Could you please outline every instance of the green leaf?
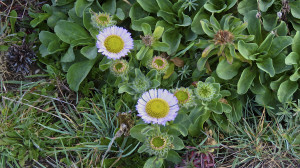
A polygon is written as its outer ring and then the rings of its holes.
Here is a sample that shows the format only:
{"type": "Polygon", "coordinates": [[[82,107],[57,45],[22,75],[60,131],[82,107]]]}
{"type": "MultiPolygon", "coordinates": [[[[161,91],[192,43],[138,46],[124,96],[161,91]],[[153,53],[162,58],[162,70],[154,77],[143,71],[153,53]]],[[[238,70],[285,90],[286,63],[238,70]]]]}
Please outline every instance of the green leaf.
{"type": "Polygon", "coordinates": [[[146,139],[146,137],[143,133],[142,135],[142,130],[146,128],[146,127],[150,127],[146,124],[138,124],[140,125],[136,125],[130,129],[130,133],[131,137],[138,139],[140,142],[144,142],[146,139]]]}
{"type": "Polygon", "coordinates": [[[270,88],[273,90],[278,90],[281,83],[285,81],[286,80],[286,76],[282,75],[284,76],[282,76],[278,79],[276,81],[272,81],[270,84],[270,88]]]}
{"type": "Polygon", "coordinates": [[[106,58],[108,57],[103,57],[103,58],[99,64],[99,69],[102,71],[104,71],[108,69],[109,68],[112,61],[113,60],[106,58]]]}
{"type": "Polygon", "coordinates": [[[300,19],[300,1],[298,0],[290,2],[289,3],[289,7],[290,5],[292,15],[296,18],[299,19],[300,19]]]}
{"type": "Polygon", "coordinates": [[[242,1],[238,3],[238,5],[237,9],[240,14],[245,15],[247,14],[245,13],[251,12],[249,11],[256,10],[257,8],[257,0],[242,0],[242,1]]]}
{"type": "Polygon", "coordinates": [[[263,94],[265,91],[265,87],[266,86],[262,85],[261,78],[255,78],[251,87],[250,88],[251,92],[253,92],[255,94],[263,94]]]}
{"type": "Polygon", "coordinates": [[[31,27],[35,28],[35,27],[45,20],[49,18],[51,15],[47,13],[39,13],[41,14],[37,14],[39,15],[31,21],[30,22],[31,27]]]}
{"type": "Polygon", "coordinates": [[[163,20],[160,20],[156,22],[156,27],[159,26],[163,27],[164,29],[164,31],[166,31],[170,29],[173,29],[175,27],[171,24],[170,24],[163,20]]]}
{"type": "Polygon", "coordinates": [[[9,19],[10,21],[12,33],[15,33],[15,24],[17,20],[17,12],[14,10],[11,11],[9,16],[11,17],[9,19]]]}
{"type": "Polygon", "coordinates": [[[249,12],[244,16],[245,23],[246,22],[248,23],[248,27],[247,28],[250,34],[255,35],[255,42],[258,44],[260,44],[262,41],[261,29],[261,25],[259,20],[260,19],[256,18],[257,10],[253,10],[249,12]]]}
{"type": "Polygon", "coordinates": [[[39,39],[42,43],[43,44],[44,44],[47,48],[49,44],[54,41],[59,41],[60,39],[53,33],[46,31],[41,31],[39,34],[39,39]]]}
{"type": "Polygon", "coordinates": [[[116,0],[106,0],[102,5],[102,7],[104,11],[104,12],[111,13],[109,14],[114,15],[116,11],[116,0]]]}
{"type": "Polygon", "coordinates": [[[141,61],[141,62],[145,67],[148,66],[149,62],[153,57],[153,52],[154,50],[150,48],[151,49],[148,49],[143,58],[141,61]]]}
{"type": "Polygon", "coordinates": [[[43,48],[47,51],[42,54],[43,57],[47,55],[52,54],[60,50],[61,50],[60,45],[60,39],[53,33],[46,31],[41,31],[39,35],[39,38],[42,43],[43,47],[39,47],[42,49],[43,48]]]}
{"type": "Polygon", "coordinates": [[[293,27],[296,31],[300,31],[300,24],[299,19],[295,20],[291,20],[290,22],[291,22],[293,27]]]}
{"type": "Polygon", "coordinates": [[[194,18],[191,25],[191,30],[195,33],[199,35],[205,34],[204,33],[204,32],[201,25],[200,20],[206,19],[210,19],[209,18],[210,15],[206,14],[203,7],[197,12],[197,13],[194,18]]]}
{"type": "Polygon", "coordinates": [[[173,6],[171,2],[168,0],[156,0],[157,3],[161,10],[168,12],[173,13],[172,6],[173,6]]]}
{"type": "Polygon", "coordinates": [[[217,114],[222,114],[223,112],[223,108],[221,103],[219,102],[211,101],[213,102],[210,102],[207,107],[207,108],[217,114]]]}
{"type": "Polygon", "coordinates": [[[184,125],[180,124],[173,124],[169,127],[172,129],[174,129],[180,132],[182,134],[180,135],[187,136],[188,135],[188,131],[186,127],[184,125]]]}
{"type": "Polygon", "coordinates": [[[194,42],[191,42],[189,45],[175,55],[173,55],[175,56],[171,58],[183,56],[188,50],[194,46],[194,42]]]}
{"type": "Polygon", "coordinates": [[[293,39],[292,47],[292,51],[295,52],[300,56],[300,46],[299,48],[300,44],[300,31],[297,31],[296,34],[293,39]]]}
{"type": "Polygon", "coordinates": [[[205,9],[212,13],[220,13],[227,8],[227,6],[224,1],[216,0],[208,0],[204,6],[205,9]]]}
{"type": "Polygon", "coordinates": [[[154,29],[156,23],[156,19],[155,18],[151,16],[146,16],[148,17],[140,18],[142,19],[132,21],[132,29],[136,31],[142,31],[142,26],[141,28],[142,23],[147,23],[152,27],[150,28],[154,29]]]}
{"type": "Polygon", "coordinates": [[[44,56],[50,55],[50,54],[46,46],[42,44],[41,44],[39,48],[39,52],[40,52],[42,57],[46,57],[44,56]]]}
{"type": "Polygon", "coordinates": [[[181,24],[174,24],[177,26],[181,26],[185,27],[191,25],[192,21],[192,20],[189,16],[184,14],[185,13],[182,13],[183,17],[183,19],[181,20],[183,20],[181,24]]]}
{"type": "Polygon", "coordinates": [[[290,65],[295,65],[296,64],[297,65],[299,63],[300,59],[300,55],[295,52],[291,52],[285,59],[285,64],[290,65]]]}
{"type": "Polygon", "coordinates": [[[157,40],[160,39],[164,31],[164,27],[158,26],[157,25],[153,33],[153,38],[157,40]]]}
{"type": "Polygon", "coordinates": [[[146,23],[142,23],[141,27],[144,34],[145,35],[151,35],[152,34],[151,27],[150,25],[146,23]]]}
{"type": "Polygon", "coordinates": [[[79,25],[75,23],[67,21],[61,20],[63,21],[59,21],[55,27],[54,30],[57,36],[63,41],[74,46],[81,45],[79,44],[90,42],[90,36],[88,32],[83,28],[79,25]]]}
{"type": "Polygon", "coordinates": [[[244,41],[240,40],[238,43],[238,49],[240,53],[245,59],[250,60],[249,56],[255,54],[257,52],[258,46],[256,43],[245,43],[244,41]]]}
{"type": "MultiPolygon", "coordinates": [[[[68,21],[73,22],[81,26],[85,26],[83,25],[83,21],[81,17],[77,16],[75,9],[75,7],[73,8],[72,9],[68,11],[69,18],[68,21]]],[[[54,27],[56,25],[55,23],[54,27]]]]}
{"type": "Polygon", "coordinates": [[[168,44],[169,44],[170,48],[170,49],[167,53],[170,55],[174,55],[176,52],[179,46],[182,36],[178,31],[179,30],[169,30],[167,31],[163,34],[162,41],[168,44]]]}
{"type": "Polygon", "coordinates": [[[297,82],[289,81],[291,80],[287,80],[281,84],[278,90],[277,95],[280,102],[284,103],[286,102],[291,98],[298,88],[298,86],[297,82]]]}
{"type": "Polygon", "coordinates": [[[281,51],[293,43],[293,38],[288,36],[277,36],[279,37],[274,38],[268,54],[273,58],[277,56],[281,51]]]}
{"type": "Polygon", "coordinates": [[[210,56],[208,55],[212,55],[210,54],[214,52],[210,52],[216,48],[216,45],[212,44],[211,44],[205,48],[202,53],[202,57],[204,58],[210,56]]]}
{"type": "Polygon", "coordinates": [[[205,33],[207,35],[212,38],[214,38],[215,32],[211,29],[210,28],[208,25],[208,23],[205,23],[207,22],[201,20],[200,22],[203,30],[205,33]]]}
{"type": "Polygon", "coordinates": [[[143,46],[140,50],[136,55],[137,60],[142,60],[149,49],[149,47],[143,46]]]}
{"type": "Polygon", "coordinates": [[[231,100],[232,111],[229,113],[225,113],[225,114],[230,121],[235,123],[236,122],[240,121],[240,120],[243,116],[243,105],[241,101],[236,99],[235,98],[232,102],[231,100]]]}
{"type": "Polygon", "coordinates": [[[90,11],[89,13],[90,8],[87,8],[83,14],[83,23],[84,27],[88,30],[94,39],[98,39],[95,37],[99,34],[99,30],[94,27],[91,22],[91,16],[90,11]]]}
{"type": "Polygon", "coordinates": [[[221,29],[222,29],[220,24],[218,20],[217,20],[213,14],[210,16],[210,21],[211,25],[213,28],[215,32],[216,32],[221,29]]]}
{"type": "Polygon", "coordinates": [[[201,57],[197,62],[197,69],[200,71],[204,70],[205,66],[206,63],[209,57],[201,57]]]}
{"type": "Polygon", "coordinates": [[[92,60],[90,60],[79,62],[78,62],[74,64],[68,69],[67,76],[67,81],[71,89],[77,92],[79,88],[80,83],[83,81],[88,74],[92,68],[96,61],[96,59],[92,60]]]}
{"type": "Polygon", "coordinates": [[[274,29],[276,27],[278,18],[276,14],[269,14],[267,15],[266,15],[262,17],[263,19],[263,26],[265,30],[270,31],[274,29]]]}
{"type": "Polygon", "coordinates": [[[159,7],[156,1],[157,0],[145,0],[147,1],[143,0],[137,0],[137,1],[144,10],[151,13],[157,13],[159,9],[159,7]]]}
{"type": "Polygon", "coordinates": [[[300,66],[299,68],[295,70],[294,74],[291,75],[290,78],[291,81],[298,81],[298,80],[300,77],[300,66]]]}
{"type": "Polygon", "coordinates": [[[229,124],[229,123],[226,118],[222,115],[220,114],[212,113],[212,118],[217,124],[221,129],[227,132],[230,132],[231,130],[229,124]]]}
{"type": "Polygon", "coordinates": [[[73,46],[70,46],[66,53],[61,57],[61,62],[73,62],[75,59],[75,55],[73,50],[73,46]]]}
{"type": "Polygon", "coordinates": [[[286,71],[291,69],[291,66],[285,64],[285,60],[286,56],[283,52],[281,53],[277,56],[278,57],[273,58],[273,66],[275,70],[275,74],[278,74],[286,71]]]}
{"type": "Polygon", "coordinates": [[[275,28],[274,29],[279,36],[286,36],[288,32],[288,29],[286,23],[283,21],[281,21],[279,25],[280,26],[278,26],[275,28]]]}
{"type": "Polygon", "coordinates": [[[144,168],[161,168],[163,164],[164,159],[163,158],[159,158],[156,156],[152,156],[154,157],[149,158],[144,165],[144,168]]]}
{"type": "Polygon", "coordinates": [[[173,24],[177,22],[176,17],[177,16],[173,13],[170,13],[165,11],[159,10],[159,13],[158,11],[157,16],[162,17],[164,20],[170,24],[173,24]]]}
{"type": "Polygon", "coordinates": [[[232,32],[234,34],[241,34],[243,31],[244,30],[247,28],[248,24],[247,22],[246,22],[242,24],[233,29],[232,32]]]}
{"type": "Polygon", "coordinates": [[[221,108],[225,114],[231,113],[232,111],[232,107],[228,104],[224,103],[220,103],[222,106],[222,108],[221,108]]]}
{"type": "Polygon", "coordinates": [[[123,20],[125,19],[125,15],[122,9],[121,8],[117,8],[117,10],[116,15],[118,19],[123,20]]]}
{"type": "Polygon", "coordinates": [[[258,1],[259,3],[258,2],[259,7],[262,12],[266,12],[270,6],[274,3],[275,0],[262,0],[258,1]]]}
{"type": "Polygon", "coordinates": [[[271,33],[269,33],[269,34],[264,40],[259,47],[257,51],[261,53],[261,52],[265,51],[269,51],[270,48],[272,44],[273,39],[275,35],[271,33]]]}
{"type": "Polygon", "coordinates": [[[144,11],[142,7],[137,3],[134,3],[131,7],[129,13],[129,17],[130,17],[132,21],[140,19],[145,17],[148,16],[148,12],[144,11]]]}
{"type": "Polygon", "coordinates": [[[167,52],[170,48],[169,44],[168,44],[164,42],[156,42],[152,44],[152,48],[157,51],[167,52]]]}
{"type": "Polygon", "coordinates": [[[174,63],[169,63],[169,66],[164,76],[163,75],[163,79],[167,79],[173,74],[175,66],[174,63]]]}
{"type": "Polygon", "coordinates": [[[229,23],[230,19],[234,18],[230,15],[232,14],[229,14],[229,15],[225,17],[224,22],[222,25],[223,29],[229,31],[230,28],[229,23]]]}
{"type": "Polygon", "coordinates": [[[227,0],[227,4],[226,2],[227,6],[226,11],[230,9],[234,6],[236,5],[234,4],[236,4],[238,0],[227,0]]]}
{"type": "Polygon", "coordinates": [[[67,20],[68,16],[67,18],[67,15],[62,12],[58,11],[54,11],[52,15],[48,18],[47,23],[48,26],[53,29],[57,23],[58,21],[63,20],[67,20]]]}
{"type": "Polygon", "coordinates": [[[184,148],[185,147],[183,142],[181,138],[180,140],[180,138],[175,136],[173,140],[173,143],[172,143],[174,147],[173,149],[176,150],[180,150],[184,148]]]}
{"type": "Polygon", "coordinates": [[[270,76],[271,77],[273,77],[275,74],[275,70],[273,66],[273,62],[271,58],[268,58],[266,59],[261,62],[257,62],[257,64],[258,68],[259,68],[264,71],[268,73],[270,76]]]}
{"type": "Polygon", "coordinates": [[[166,160],[170,161],[176,164],[179,164],[180,163],[182,159],[180,155],[176,152],[174,150],[170,150],[168,153],[166,160]]]}
{"type": "Polygon", "coordinates": [[[56,6],[61,6],[66,5],[70,3],[76,1],[74,0],[56,0],[54,1],[52,0],[53,5],[56,6]]]}
{"type": "Polygon", "coordinates": [[[118,93],[122,94],[123,93],[128,93],[130,95],[135,95],[136,94],[134,89],[131,88],[133,87],[131,87],[127,84],[123,84],[125,85],[119,86],[118,93]]]}
{"type": "Polygon", "coordinates": [[[256,71],[252,70],[251,67],[246,67],[248,68],[244,69],[238,82],[237,87],[237,93],[240,94],[245,94],[247,92],[251,85],[253,81],[256,76],[256,71]]]}
{"type": "Polygon", "coordinates": [[[194,111],[192,115],[191,113],[189,117],[192,118],[193,123],[191,124],[190,125],[188,131],[189,129],[189,134],[193,136],[199,136],[200,133],[203,128],[204,123],[208,120],[211,114],[211,112],[209,111],[200,110],[198,111],[194,111]],[[200,116],[199,114],[200,112],[200,116]]]}
{"type": "Polygon", "coordinates": [[[222,60],[217,66],[216,72],[218,76],[222,79],[226,80],[230,80],[231,79],[238,74],[239,70],[240,66],[241,68],[241,63],[239,61],[235,61],[231,64],[229,64],[226,60],[222,60]]]}
{"type": "Polygon", "coordinates": [[[146,151],[147,150],[147,146],[148,145],[144,144],[143,145],[139,147],[138,152],[138,153],[142,153],[146,151]]]}
{"type": "Polygon", "coordinates": [[[157,79],[157,76],[158,74],[157,70],[153,69],[149,71],[146,75],[147,78],[152,79],[157,79]]]}
{"type": "Polygon", "coordinates": [[[87,7],[88,7],[94,2],[92,1],[90,2],[86,0],[77,0],[75,3],[75,10],[76,14],[78,17],[82,17],[83,15],[83,13],[87,7]]]}
{"type": "Polygon", "coordinates": [[[160,81],[159,81],[155,79],[151,80],[151,88],[156,88],[160,86],[160,81]]]}
{"type": "Polygon", "coordinates": [[[97,47],[95,46],[86,46],[84,47],[80,50],[81,54],[85,56],[87,58],[91,60],[96,58],[97,56],[97,47]]]}

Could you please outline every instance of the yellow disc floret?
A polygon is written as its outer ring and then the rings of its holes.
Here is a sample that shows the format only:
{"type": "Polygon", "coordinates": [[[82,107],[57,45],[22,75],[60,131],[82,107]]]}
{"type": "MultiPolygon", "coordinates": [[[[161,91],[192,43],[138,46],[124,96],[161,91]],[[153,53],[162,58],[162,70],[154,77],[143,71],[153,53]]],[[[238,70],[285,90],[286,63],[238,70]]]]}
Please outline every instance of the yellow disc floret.
{"type": "Polygon", "coordinates": [[[157,136],[158,137],[153,137],[150,142],[151,148],[155,150],[160,150],[166,147],[167,142],[166,141],[163,137],[157,136]]]}
{"type": "Polygon", "coordinates": [[[153,62],[155,63],[159,66],[157,67],[160,67],[164,65],[164,62],[162,60],[158,59],[157,59],[153,62]]]}
{"type": "Polygon", "coordinates": [[[145,109],[148,115],[154,118],[164,118],[169,113],[170,109],[168,104],[164,99],[158,98],[154,98],[147,102],[145,109]]]}
{"type": "Polygon", "coordinates": [[[123,50],[124,46],[124,42],[122,38],[119,36],[115,35],[111,35],[107,37],[104,42],[104,45],[107,50],[108,51],[112,53],[118,53],[123,50]]]}
{"type": "Polygon", "coordinates": [[[98,21],[104,24],[107,24],[108,23],[110,19],[109,15],[105,14],[100,14],[97,19],[98,19],[98,21]]]}
{"type": "Polygon", "coordinates": [[[178,91],[174,94],[180,103],[186,103],[184,102],[188,101],[189,97],[189,95],[186,91],[180,90],[178,91]]]}

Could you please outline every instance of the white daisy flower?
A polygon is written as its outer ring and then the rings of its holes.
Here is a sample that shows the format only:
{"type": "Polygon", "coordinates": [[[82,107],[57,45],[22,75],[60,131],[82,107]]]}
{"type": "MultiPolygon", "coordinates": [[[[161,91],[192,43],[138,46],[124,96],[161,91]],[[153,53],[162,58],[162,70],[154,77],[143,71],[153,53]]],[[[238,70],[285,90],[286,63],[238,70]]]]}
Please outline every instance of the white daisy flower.
{"type": "Polygon", "coordinates": [[[114,26],[103,29],[97,36],[97,41],[96,45],[98,49],[98,52],[100,52],[104,55],[108,57],[110,59],[119,59],[127,55],[133,47],[133,39],[131,38],[131,34],[125,29],[120,27],[114,26]]]}
{"type": "Polygon", "coordinates": [[[152,89],[147,92],[146,91],[138,101],[136,108],[138,112],[138,116],[142,118],[143,119],[145,123],[149,123],[165,125],[167,121],[171,121],[174,120],[177,115],[177,111],[179,110],[178,101],[177,99],[173,94],[166,90],[162,89],[152,89]]]}

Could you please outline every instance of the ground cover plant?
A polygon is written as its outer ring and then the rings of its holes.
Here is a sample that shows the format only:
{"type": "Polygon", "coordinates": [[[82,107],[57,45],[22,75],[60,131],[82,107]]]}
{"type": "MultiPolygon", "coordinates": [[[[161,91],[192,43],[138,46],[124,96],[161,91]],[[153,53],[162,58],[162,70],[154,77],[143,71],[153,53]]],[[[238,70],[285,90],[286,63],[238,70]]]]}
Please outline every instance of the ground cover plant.
{"type": "Polygon", "coordinates": [[[11,0],[2,0],[0,6],[1,97],[0,108],[0,167],[140,167],[149,168],[172,167],[180,168],[197,167],[201,168],[224,167],[300,167],[299,156],[300,134],[299,119],[300,103],[300,0],[294,0],[151,0],[11,0]]]}

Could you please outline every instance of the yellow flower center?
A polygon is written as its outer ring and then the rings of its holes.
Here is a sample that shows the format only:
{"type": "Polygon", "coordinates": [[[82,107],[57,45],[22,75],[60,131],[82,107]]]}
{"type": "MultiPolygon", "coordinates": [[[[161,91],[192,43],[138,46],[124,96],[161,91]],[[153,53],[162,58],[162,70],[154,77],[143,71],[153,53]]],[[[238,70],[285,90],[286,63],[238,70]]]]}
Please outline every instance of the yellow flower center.
{"type": "Polygon", "coordinates": [[[153,137],[150,142],[152,149],[159,150],[163,149],[166,145],[166,140],[164,138],[157,136],[158,137],[153,137]]]}
{"type": "Polygon", "coordinates": [[[164,100],[160,98],[154,98],[147,102],[146,107],[146,111],[148,115],[154,118],[164,118],[168,114],[170,109],[168,103],[164,100]]]}
{"type": "Polygon", "coordinates": [[[115,66],[116,70],[119,71],[123,68],[123,64],[120,62],[121,63],[117,63],[115,66]]]}
{"type": "Polygon", "coordinates": [[[181,91],[177,91],[175,94],[176,97],[180,103],[185,103],[189,98],[189,94],[187,92],[180,90],[181,91]]]}
{"type": "Polygon", "coordinates": [[[109,16],[107,15],[100,15],[98,18],[98,20],[104,22],[108,22],[109,20],[109,16]]]}
{"type": "Polygon", "coordinates": [[[154,62],[160,67],[165,63],[160,59],[156,59],[154,62]]]}
{"type": "Polygon", "coordinates": [[[112,53],[118,53],[123,50],[124,46],[124,42],[122,38],[120,36],[116,35],[111,35],[107,37],[104,42],[104,45],[107,50],[112,53]]]}

